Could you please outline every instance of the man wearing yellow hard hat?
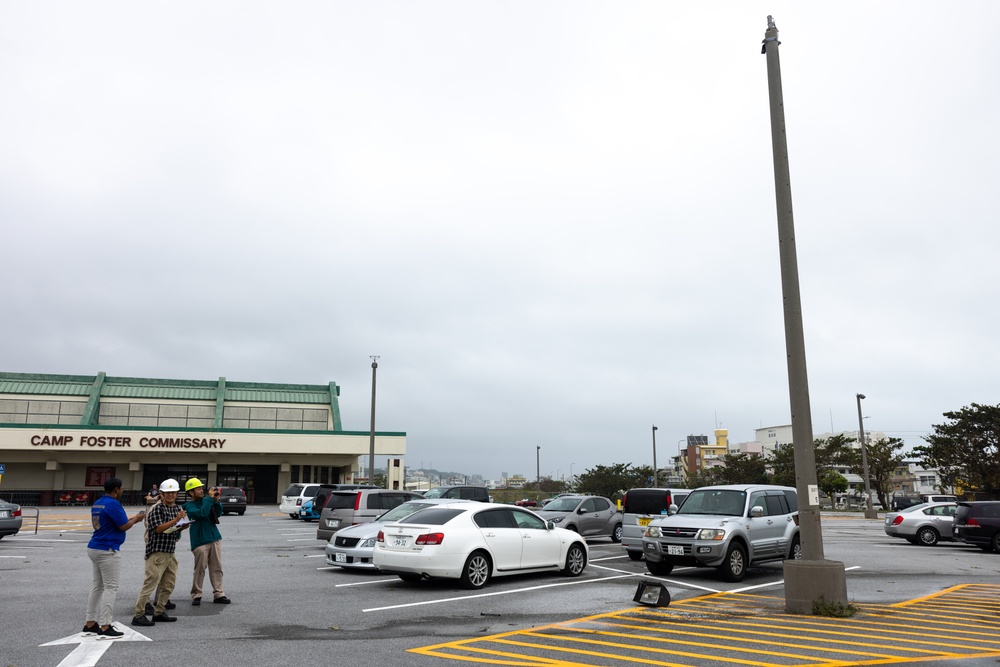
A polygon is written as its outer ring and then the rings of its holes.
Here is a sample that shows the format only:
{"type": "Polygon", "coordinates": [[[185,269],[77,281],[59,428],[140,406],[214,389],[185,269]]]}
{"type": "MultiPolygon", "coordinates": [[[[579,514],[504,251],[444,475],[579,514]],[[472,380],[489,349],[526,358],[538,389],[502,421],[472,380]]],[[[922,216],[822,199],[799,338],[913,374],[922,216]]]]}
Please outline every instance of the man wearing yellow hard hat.
{"type": "Polygon", "coordinates": [[[205,572],[207,569],[213,590],[213,602],[219,604],[230,604],[230,600],[224,593],[222,583],[223,575],[221,553],[221,534],[217,527],[222,510],[219,498],[221,491],[216,487],[209,489],[207,494],[203,483],[197,478],[191,478],[184,485],[190,499],[183,507],[192,523],[190,529],[190,538],[192,553],[194,557],[194,573],[191,591],[192,605],[200,605],[205,572]]]}

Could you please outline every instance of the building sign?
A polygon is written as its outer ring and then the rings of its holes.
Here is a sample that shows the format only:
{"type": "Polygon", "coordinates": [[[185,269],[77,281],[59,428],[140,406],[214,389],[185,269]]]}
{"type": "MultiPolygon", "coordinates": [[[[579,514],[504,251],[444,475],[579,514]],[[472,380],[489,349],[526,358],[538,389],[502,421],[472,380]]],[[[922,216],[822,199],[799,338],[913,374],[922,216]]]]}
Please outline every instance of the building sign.
{"type": "Polygon", "coordinates": [[[109,479],[115,476],[115,472],[116,468],[112,466],[87,466],[86,470],[85,481],[85,486],[96,486],[103,487],[105,482],[109,479]]]}

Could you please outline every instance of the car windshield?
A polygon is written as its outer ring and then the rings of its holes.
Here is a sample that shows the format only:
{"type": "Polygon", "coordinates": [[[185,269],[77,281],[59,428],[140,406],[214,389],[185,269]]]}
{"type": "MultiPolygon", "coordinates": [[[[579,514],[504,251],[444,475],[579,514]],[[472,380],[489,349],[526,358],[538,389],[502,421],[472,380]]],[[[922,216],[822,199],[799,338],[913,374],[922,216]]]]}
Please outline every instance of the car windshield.
{"type": "Polygon", "coordinates": [[[694,490],[690,493],[676,514],[695,515],[710,515],[743,516],[744,512],[746,493],[742,491],[715,489],[694,490]]]}
{"type": "Polygon", "coordinates": [[[302,491],[303,487],[300,485],[293,485],[288,487],[283,494],[285,496],[298,496],[302,491]]]}
{"type": "Polygon", "coordinates": [[[567,497],[559,497],[544,505],[544,510],[547,511],[570,512],[575,511],[580,502],[579,498],[567,497]]]}
{"type": "Polygon", "coordinates": [[[452,509],[436,507],[431,507],[414,513],[398,522],[398,523],[411,524],[442,525],[467,511],[466,509],[452,509]]]}
{"type": "Polygon", "coordinates": [[[433,503],[410,502],[406,502],[384,513],[377,518],[376,521],[386,523],[400,520],[420,510],[433,506],[433,503]]]}
{"type": "Polygon", "coordinates": [[[425,498],[439,498],[443,497],[443,494],[447,491],[447,487],[435,487],[435,488],[428,490],[424,495],[425,498]]]}

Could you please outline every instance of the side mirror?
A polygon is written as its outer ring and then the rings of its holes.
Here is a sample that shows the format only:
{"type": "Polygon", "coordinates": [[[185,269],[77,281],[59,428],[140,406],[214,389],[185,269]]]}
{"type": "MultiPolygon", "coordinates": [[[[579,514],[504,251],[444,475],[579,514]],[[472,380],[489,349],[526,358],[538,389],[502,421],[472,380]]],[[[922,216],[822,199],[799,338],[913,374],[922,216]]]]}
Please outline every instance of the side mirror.
{"type": "Polygon", "coordinates": [[[668,515],[671,515],[676,514],[679,508],[676,504],[671,503],[667,511],[668,515]]]}
{"type": "Polygon", "coordinates": [[[751,508],[750,513],[751,518],[758,518],[764,516],[764,508],[758,505],[751,508]]]}
{"type": "Polygon", "coordinates": [[[587,512],[588,511],[583,508],[582,507],[578,509],[577,509],[576,513],[579,514],[586,514],[587,512]]]}
{"type": "Polygon", "coordinates": [[[552,530],[556,527],[553,521],[549,520],[550,521],[546,521],[545,526],[547,530],[552,530]]]}

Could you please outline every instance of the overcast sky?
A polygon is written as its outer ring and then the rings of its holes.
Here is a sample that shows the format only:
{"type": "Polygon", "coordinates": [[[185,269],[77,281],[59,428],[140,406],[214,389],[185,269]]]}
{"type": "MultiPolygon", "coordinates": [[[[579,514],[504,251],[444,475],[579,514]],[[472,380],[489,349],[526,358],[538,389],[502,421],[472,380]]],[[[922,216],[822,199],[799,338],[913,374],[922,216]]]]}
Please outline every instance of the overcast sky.
{"type": "Polygon", "coordinates": [[[407,432],[407,464],[497,477],[504,471],[534,478],[539,445],[542,476],[565,477],[603,463],[651,464],[651,425],[657,425],[658,463],[667,462],[685,436],[727,427],[732,442],[753,441],[755,428],[790,423],[765,59],[759,51],[769,12],[778,26],[814,433],[857,429],[856,392],[865,393],[865,426],[917,445],[946,411],[1000,400],[997,304],[1000,176],[1000,5],[994,2],[713,2],[241,2],[3,2],[0,6],[0,197],[4,371],[22,372],[341,385],[344,428],[368,431],[372,355],[379,355],[376,430],[407,432]]]}

